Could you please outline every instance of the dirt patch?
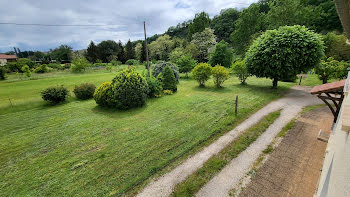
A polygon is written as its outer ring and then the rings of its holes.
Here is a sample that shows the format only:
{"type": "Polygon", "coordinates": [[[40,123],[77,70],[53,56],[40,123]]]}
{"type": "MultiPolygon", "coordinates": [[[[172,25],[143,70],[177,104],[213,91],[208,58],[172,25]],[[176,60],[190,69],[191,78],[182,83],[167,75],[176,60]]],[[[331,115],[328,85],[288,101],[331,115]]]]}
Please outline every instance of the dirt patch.
{"type": "Polygon", "coordinates": [[[325,151],[327,144],[324,142],[317,140],[317,136],[320,129],[324,131],[328,131],[330,130],[333,118],[332,115],[327,107],[322,107],[303,114],[303,115],[297,120],[293,128],[289,131],[285,137],[268,159],[257,172],[245,189],[238,196],[313,196],[316,190],[325,151]]]}

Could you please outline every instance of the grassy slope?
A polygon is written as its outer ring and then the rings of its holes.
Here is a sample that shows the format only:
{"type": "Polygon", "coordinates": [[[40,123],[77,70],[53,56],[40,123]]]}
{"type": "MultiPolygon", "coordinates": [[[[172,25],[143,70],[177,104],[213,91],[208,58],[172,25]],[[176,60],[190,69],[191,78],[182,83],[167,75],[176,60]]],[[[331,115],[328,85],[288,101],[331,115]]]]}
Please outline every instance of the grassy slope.
{"type": "Polygon", "coordinates": [[[57,106],[44,106],[37,92],[48,86],[62,84],[71,88],[76,84],[87,82],[98,84],[112,79],[115,74],[99,72],[86,74],[76,75],[71,74],[48,78],[35,80],[12,82],[0,82],[1,101],[6,100],[8,96],[16,98],[21,102],[35,102],[39,107],[32,104],[21,111],[4,106],[0,118],[0,196],[23,195],[35,196],[40,195],[97,195],[120,194],[134,187],[170,163],[209,138],[232,128],[234,124],[250,115],[256,109],[281,96],[292,84],[280,83],[279,90],[271,90],[271,80],[251,78],[247,82],[251,85],[240,86],[238,80],[232,78],[224,84],[225,88],[216,90],[211,80],[206,88],[198,88],[196,82],[192,80],[181,80],[177,94],[147,101],[147,105],[142,108],[123,112],[119,111],[108,111],[98,108],[93,100],[85,101],[77,101],[73,99],[68,103],[57,106]],[[239,115],[235,116],[233,112],[234,100],[235,95],[239,95],[239,115]]]}
{"type": "Polygon", "coordinates": [[[197,191],[202,187],[218,173],[223,168],[234,158],[236,157],[253,143],[280,115],[280,111],[270,113],[263,118],[256,124],[243,133],[240,137],[231,143],[225,148],[216,155],[209,159],[198,171],[191,175],[183,182],[177,185],[174,190],[172,196],[194,196],[197,191]]]}

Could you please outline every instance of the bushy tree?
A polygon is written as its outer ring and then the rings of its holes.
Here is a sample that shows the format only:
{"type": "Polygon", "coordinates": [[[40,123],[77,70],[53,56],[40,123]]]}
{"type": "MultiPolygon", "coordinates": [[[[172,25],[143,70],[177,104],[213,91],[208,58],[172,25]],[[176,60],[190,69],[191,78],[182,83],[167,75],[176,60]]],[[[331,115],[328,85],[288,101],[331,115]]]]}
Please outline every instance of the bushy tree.
{"type": "Polygon", "coordinates": [[[174,73],[171,68],[167,65],[164,69],[162,75],[162,85],[164,90],[171,90],[172,92],[176,92],[177,90],[177,81],[175,77],[174,73]]]}
{"type": "Polygon", "coordinates": [[[208,61],[209,57],[209,54],[216,44],[216,40],[215,36],[210,28],[207,28],[201,32],[198,32],[193,35],[191,43],[196,45],[198,49],[199,52],[197,60],[200,62],[204,62],[208,61]]]}
{"type": "Polygon", "coordinates": [[[85,56],[87,60],[93,63],[95,63],[98,58],[98,49],[96,45],[95,45],[93,41],[91,41],[87,49],[85,56]]]}
{"type": "Polygon", "coordinates": [[[234,31],[235,27],[235,25],[234,25],[236,21],[239,17],[239,12],[237,9],[233,8],[229,8],[227,9],[221,10],[220,15],[215,16],[212,20],[211,24],[211,28],[212,28],[219,41],[224,40],[228,42],[229,42],[230,38],[230,34],[234,31]]]}
{"type": "Polygon", "coordinates": [[[135,55],[135,51],[133,47],[132,42],[129,40],[125,46],[125,56],[126,58],[124,59],[128,60],[130,59],[134,59],[136,58],[135,55]]]}
{"type": "Polygon", "coordinates": [[[271,78],[273,81],[273,87],[277,88],[278,80],[286,78],[292,74],[296,75],[297,73],[305,72],[319,64],[321,59],[324,55],[324,47],[320,36],[304,27],[300,26],[285,26],[275,30],[269,30],[267,31],[257,39],[254,42],[246,54],[245,60],[248,69],[251,74],[261,77],[271,78]]]}
{"type": "Polygon", "coordinates": [[[182,73],[186,73],[186,78],[188,77],[188,73],[191,72],[191,71],[195,66],[197,64],[196,60],[195,60],[189,55],[185,55],[181,56],[177,62],[177,64],[179,68],[179,72],[182,73]]]}
{"type": "Polygon", "coordinates": [[[48,66],[46,64],[42,64],[40,65],[34,69],[34,72],[37,73],[45,73],[49,72],[48,66]]]}
{"type": "Polygon", "coordinates": [[[7,71],[5,67],[4,66],[0,66],[0,80],[5,80],[6,78],[6,73],[7,71]]]}
{"type": "Polygon", "coordinates": [[[152,76],[147,76],[146,79],[148,85],[148,89],[147,94],[149,98],[158,97],[160,97],[162,94],[163,89],[162,82],[161,82],[156,78],[151,75],[152,76]]]}
{"type": "Polygon", "coordinates": [[[184,50],[185,54],[188,54],[192,56],[192,58],[197,59],[199,58],[199,50],[196,44],[190,43],[187,45],[186,46],[184,50]]]}
{"type": "MultiPolygon", "coordinates": [[[[126,56],[123,45],[120,40],[118,43],[118,50],[117,52],[116,59],[117,59],[122,62],[124,63],[126,60],[126,56]]],[[[108,58],[108,62],[113,61],[111,60],[115,59],[115,57],[113,56],[111,56],[108,58]]]]}
{"type": "Polygon", "coordinates": [[[177,64],[178,64],[179,59],[186,54],[185,53],[185,52],[183,48],[179,47],[177,48],[176,48],[170,53],[169,58],[170,62],[177,64]]]}
{"type": "Polygon", "coordinates": [[[189,24],[188,29],[188,37],[191,41],[193,34],[204,31],[204,29],[209,27],[210,25],[210,20],[209,15],[205,12],[201,12],[196,14],[194,19],[193,19],[192,23],[189,24]]]}
{"type": "Polygon", "coordinates": [[[229,79],[230,74],[228,70],[224,67],[219,65],[215,65],[217,66],[213,67],[211,72],[212,72],[214,83],[218,89],[219,88],[223,86],[221,85],[228,79],[229,79]]]}
{"type": "Polygon", "coordinates": [[[200,86],[205,86],[205,82],[210,79],[210,77],[212,73],[212,68],[209,64],[205,63],[199,63],[192,71],[193,78],[198,81],[198,82],[200,86]]]}
{"type": "Polygon", "coordinates": [[[322,61],[319,65],[315,67],[315,73],[317,74],[319,79],[322,80],[322,83],[325,84],[327,83],[329,79],[338,79],[340,80],[347,77],[347,67],[350,65],[344,62],[340,62],[331,57],[326,60],[322,61]]]}
{"type": "Polygon", "coordinates": [[[178,67],[176,65],[169,62],[166,62],[162,61],[157,64],[155,64],[152,68],[152,74],[154,77],[158,77],[159,74],[163,73],[166,66],[169,66],[172,70],[174,74],[177,81],[179,81],[179,74],[178,67]]]}
{"type": "Polygon", "coordinates": [[[27,78],[31,77],[31,73],[30,69],[28,65],[24,65],[21,70],[22,70],[22,71],[27,78]]]}
{"type": "Polygon", "coordinates": [[[65,101],[66,99],[69,95],[69,90],[63,86],[58,86],[56,87],[50,87],[42,91],[41,94],[43,100],[50,102],[53,104],[57,104],[65,101]]]}
{"type": "Polygon", "coordinates": [[[343,35],[338,35],[332,32],[328,32],[323,38],[323,40],[325,44],[326,50],[325,48],[325,53],[327,57],[332,57],[337,60],[339,61],[346,60],[344,61],[349,61],[350,59],[350,44],[347,43],[347,38],[343,35]]]}
{"type": "Polygon", "coordinates": [[[153,59],[167,61],[169,57],[169,55],[171,51],[174,47],[174,43],[169,35],[165,35],[158,37],[157,40],[149,44],[149,51],[151,59],[153,59]]]}
{"type": "Polygon", "coordinates": [[[52,51],[50,54],[52,59],[59,61],[71,61],[72,57],[72,48],[70,46],[66,45],[62,45],[52,51]]]}
{"type": "Polygon", "coordinates": [[[241,84],[245,85],[246,83],[246,79],[250,76],[250,72],[249,74],[246,64],[245,65],[244,61],[239,61],[235,62],[232,66],[232,71],[235,76],[240,80],[241,84]]]}
{"type": "Polygon", "coordinates": [[[210,55],[209,64],[211,64],[211,66],[214,66],[218,64],[225,67],[230,67],[232,63],[233,53],[231,48],[230,50],[228,43],[223,40],[222,41],[218,43],[213,51],[210,55]]]}
{"type": "Polygon", "coordinates": [[[112,40],[101,41],[97,46],[98,50],[98,59],[102,60],[105,63],[107,63],[116,58],[120,49],[119,48],[119,44],[112,40]]]}
{"type": "Polygon", "coordinates": [[[74,60],[73,60],[72,64],[73,64],[71,68],[73,70],[71,71],[77,73],[80,72],[84,72],[90,65],[90,63],[84,58],[79,58],[74,60]]]}

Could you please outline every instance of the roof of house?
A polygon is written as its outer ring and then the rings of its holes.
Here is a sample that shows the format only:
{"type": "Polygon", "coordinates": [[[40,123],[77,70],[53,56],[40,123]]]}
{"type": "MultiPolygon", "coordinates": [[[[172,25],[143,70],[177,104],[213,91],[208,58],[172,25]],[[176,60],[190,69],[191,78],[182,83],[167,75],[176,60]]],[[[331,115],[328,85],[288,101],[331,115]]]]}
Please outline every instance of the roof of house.
{"type": "Polygon", "coordinates": [[[321,85],[317,86],[316,86],[309,92],[312,94],[317,94],[331,92],[341,90],[344,88],[346,81],[347,80],[340,80],[342,81],[338,81],[321,85]]]}
{"type": "Polygon", "coordinates": [[[0,54],[0,59],[17,59],[17,56],[16,55],[12,55],[0,54]]]}

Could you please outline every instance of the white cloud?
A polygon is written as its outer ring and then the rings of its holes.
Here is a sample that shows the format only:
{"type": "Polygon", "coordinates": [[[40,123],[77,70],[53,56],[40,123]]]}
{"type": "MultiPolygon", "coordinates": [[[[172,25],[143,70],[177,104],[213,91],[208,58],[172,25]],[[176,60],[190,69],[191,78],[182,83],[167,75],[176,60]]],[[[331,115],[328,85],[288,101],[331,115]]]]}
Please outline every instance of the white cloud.
{"type": "Polygon", "coordinates": [[[70,45],[75,49],[80,49],[85,48],[91,40],[98,42],[109,39],[125,42],[129,39],[133,40],[142,39],[143,33],[143,21],[145,20],[147,24],[148,36],[158,33],[162,33],[170,27],[186,20],[192,19],[196,13],[203,11],[208,12],[211,17],[219,13],[221,9],[232,7],[247,7],[251,3],[256,2],[256,0],[236,0],[233,2],[229,0],[160,0],[158,1],[146,0],[76,0],[72,1],[68,0],[2,0],[0,11],[0,22],[28,23],[45,24],[97,24],[114,25],[112,26],[86,27],[60,27],[52,26],[48,27],[38,26],[26,26],[0,25],[0,51],[4,52],[10,50],[14,47],[19,47],[23,50],[46,50],[56,47],[61,44],[66,44],[70,45]]]}

